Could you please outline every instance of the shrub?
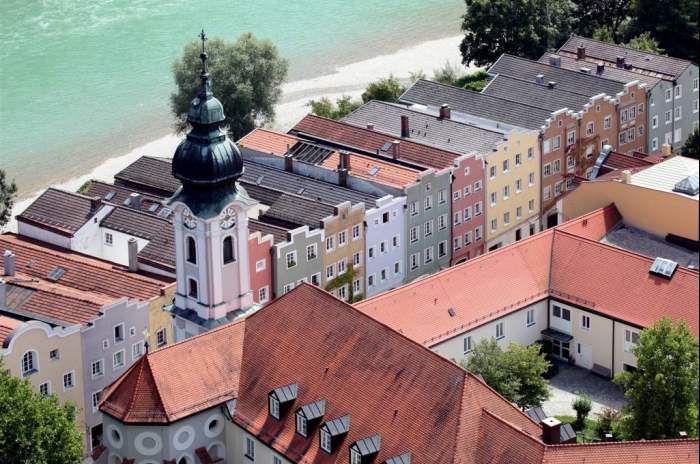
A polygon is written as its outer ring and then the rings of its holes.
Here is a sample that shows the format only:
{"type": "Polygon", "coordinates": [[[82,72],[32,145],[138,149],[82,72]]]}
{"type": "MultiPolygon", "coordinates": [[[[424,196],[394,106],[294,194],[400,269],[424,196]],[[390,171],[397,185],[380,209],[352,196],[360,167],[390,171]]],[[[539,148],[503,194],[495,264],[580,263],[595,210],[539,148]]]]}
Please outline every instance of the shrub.
{"type": "Polygon", "coordinates": [[[574,429],[579,430],[583,430],[585,427],[585,423],[586,419],[592,408],[592,403],[590,398],[586,395],[581,395],[575,399],[572,403],[572,407],[576,412],[576,420],[573,425],[574,429]]]}

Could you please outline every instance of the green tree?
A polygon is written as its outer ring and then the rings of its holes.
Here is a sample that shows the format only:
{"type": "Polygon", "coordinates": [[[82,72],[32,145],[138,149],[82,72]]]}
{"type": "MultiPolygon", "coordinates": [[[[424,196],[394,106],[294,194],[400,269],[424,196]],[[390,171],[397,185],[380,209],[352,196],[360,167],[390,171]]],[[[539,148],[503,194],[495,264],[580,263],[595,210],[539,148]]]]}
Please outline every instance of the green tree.
{"type": "Polygon", "coordinates": [[[469,90],[480,92],[487,85],[488,81],[488,75],[486,69],[480,69],[473,72],[466,74],[456,81],[455,85],[463,88],[469,90]]]}
{"type": "MultiPolygon", "coordinates": [[[[206,42],[206,51],[209,57],[208,63],[214,95],[223,103],[226,117],[225,124],[231,137],[236,140],[249,132],[257,125],[262,125],[273,120],[275,115],[274,107],[281,95],[281,85],[287,76],[288,64],[286,60],[281,58],[275,45],[271,41],[257,39],[250,33],[242,34],[235,42],[230,43],[218,38],[212,38],[206,42]]],[[[176,129],[181,132],[187,129],[186,115],[199,88],[201,42],[193,41],[185,46],[183,55],[174,62],[172,67],[178,92],[171,94],[171,106],[176,119],[176,129]]]]}
{"type": "Polygon", "coordinates": [[[627,47],[646,52],[658,54],[663,54],[665,50],[661,49],[657,40],[653,38],[649,32],[645,32],[633,38],[624,45],[627,47]]]}
{"type": "Polygon", "coordinates": [[[363,93],[361,97],[364,103],[374,100],[378,100],[388,102],[398,102],[399,98],[406,90],[406,89],[397,78],[391,75],[389,77],[370,83],[363,93]]]}
{"type": "Polygon", "coordinates": [[[698,0],[633,0],[632,7],[632,18],[629,35],[634,36],[647,32],[658,41],[659,46],[671,56],[688,59],[697,62],[700,57],[700,41],[698,35],[698,24],[699,4],[698,0]]]}
{"type": "Polygon", "coordinates": [[[15,197],[17,192],[17,187],[14,181],[10,181],[6,178],[6,174],[4,170],[0,168],[0,231],[10,220],[15,197]]]}
{"type": "Polygon", "coordinates": [[[610,34],[611,38],[610,42],[620,42],[624,35],[624,30],[628,23],[632,0],[574,0],[576,4],[576,31],[579,35],[586,36],[594,36],[596,30],[603,28],[607,30],[610,34]]]}
{"type": "Polygon", "coordinates": [[[699,130],[696,128],[687,139],[684,145],[681,150],[681,155],[687,157],[695,159],[700,159],[700,137],[699,130]]]}
{"type": "Polygon", "coordinates": [[[9,375],[4,369],[0,360],[0,464],[20,463],[55,464],[79,463],[82,453],[82,441],[75,422],[76,408],[71,404],[61,405],[55,395],[45,397],[34,391],[28,382],[9,375]]]}
{"type": "Polygon", "coordinates": [[[462,29],[465,35],[460,47],[463,65],[474,63],[480,66],[492,63],[503,53],[537,59],[548,49],[556,47],[568,37],[573,30],[575,6],[571,0],[466,0],[466,12],[463,18],[462,29]]]}
{"type": "Polygon", "coordinates": [[[486,383],[507,399],[524,409],[535,406],[540,406],[549,396],[548,383],[543,376],[550,364],[540,352],[540,347],[536,344],[527,347],[517,343],[511,343],[507,351],[502,350],[494,338],[482,340],[476,344],[472,354],[460,363],[464,368],[483,377],[486,383]]]}
{"type": "Polygon", "coordinates": [[[651,327],[642,331],[639,338],[639,343],[632,349],[637,359],[637,369],[632,372],[624,372],[616,376],[615,381],[622,386],[630,402],[624,409],[625,416],[622,421],[623,432],[628,439],[647,439],[676,438],[681,430],[693,436],[697,436],[698,404],[698,342],[683,320],[676,325],[667,319],[663,319],[651,327]]]}
{"type": "Polygon", "coordinates": [[[310,100],[308,104],[311,108],[312,113],[319,116],[337,120],[341,119],[361,106],[362,102],[357,100],[353,100],[350,96],[342,96],[334,103],[325,96],[318,100],[310,100]]]}
{"type": "Polygon", "coordinates": [[[456,82],[465,75],[463,67],[454,65],[448,61],[443,67],[434,70],[432,80],[438,82],[445,84],[451,85],[455,85],[456,82]]]}
{"type": "Polygon", "coordinates": [[[601,41],[599,42],[615,43],[615,39],[609,27],[605,26],[600,26],[602,27],[597,28],[593,31],[592,38],[594,40],[601,41]]]}
{"type": "Polygon", "coordinates": [[[586,419],[592,408],[592,403],[590,398],[586,395],[581,395],[575,399],[572,403],[572,407],[576,413],[576,419],[573,425],[575,430],[584,430],[586,423],[586,419]]]}

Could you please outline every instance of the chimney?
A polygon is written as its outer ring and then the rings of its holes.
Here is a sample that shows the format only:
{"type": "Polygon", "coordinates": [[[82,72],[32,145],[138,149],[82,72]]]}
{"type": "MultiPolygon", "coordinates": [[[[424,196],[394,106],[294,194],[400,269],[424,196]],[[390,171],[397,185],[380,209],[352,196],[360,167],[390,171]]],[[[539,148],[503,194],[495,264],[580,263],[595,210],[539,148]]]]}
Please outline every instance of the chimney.
{"type": "Polygon", "coordinates": [[[551,66],[560,67],[561,67],[561,58],[560,56],[556,54],[553,54],[549,56],[549,63],[551,66]]]}
{"type": "Polygon", "coordinates": [[[599,76],[600,75],[604,73],[605,66],[603,62],[599,62],[597,63],[596,72],[599,76]]]}
{"type": "Polygon", "coordinates": [[[6,250],[3,255],[4,261],[4,276],[15,276],[15,266],[16,268],[15,256],[11,250],[6,250]]]}
{"type": "Polygon", "coordinates": [[[395,139],[392,143],[392,158],[396,160],[400,158],[400,141],[396,140],[395,139]]]}
{"type": "Polygon", "coordinates": [[[137,240],[133,237],[128,240],[128,268],[130,272],[138,272],[138,260],[137,262],[138,247],[137,240]]]}
{"type": "Polygon", "coordinates": [[[672,154],[672,149],[670,144],[666,144],[666,143],[661,145],[661,152],[663,156],[671,156],[672,154]]]}
{"type": "Polygon", "coordinates": [[[544,75],[540,74],[539,73],[536,77],[536,83],[542,85],[544,85],[544,75]]]}
{"type": "Polygon", "coordinates": [[[625,184],[631,184],[631,178],[632,172],[629,170],[623,170],[621,174],[622,174],[622,182],[625,184]]]}
{"type": "Polygon", "coordinates": [[[141,195],[136,192],[132,192],[129,197],[130,199],[130,203],[129,203],[131,207],[137,210],[141,210],[141,195]]]}
{"type": "Polygon", "coordinates": [[[603,441],[606,442],[610,442],[615,441],[612,433],[610,432],[605,432],[604,434],[603,441]]]}
{"type": "Polygon", "coordinates": [[[577,59],[580,60],[585,60],[586,56],[586,49],[582,42],[581,42],[577,48],[577,59]]]}
{"type": "Polygon", "coordinates": [[[441,119],[450,119],[451,117],[451,110],[448,104],[442,104],[440,108],[440,112],[439,114],[441,119]]]}
{"type": "Polygon", "coordinates": [[[580,70],[581,73],[590,75],[591,73],[591,69],[588,67],[581,67],[580,70]]]}
{"type": "Polygon", "coordinates": [[[284,155],[284,170],[288,172],[293,172],[293,156],[289,153],[284,155]]]}
{"type": "Polygon", "coordinates": [[[366,126],[367,129],[370,130],[374,130],[375,128],[374,124],[372,123],[367,123],[366,126]]]}
{"type": "Polygon", "coordinates": [[[560,443],[560,436],[561,422],[557,419],[553,417],[549,417],[542,420],[543,439],[546,444],[554,445],[560,443]]]}
{"type": "Polygon", "coordinates": [[[555,81],[549,81],[547,85],[548,85],[548,88],[553,89],[555,87],[556,83],[555,81]]]}
{"type": "Polygon", "coordinates": [[[339,153],[338,177],[339,185],[343,186],[343,187],[347,186],[347,178],[350,168],[350,152],[342,149],[339,153]]]}
{"type": "Polygon", "coordinates": [[[688,433],[685,431],[680,431],[679,434],[679,438],[684,440],[687,439],[688,439],[688,433]]]}
{"type": "Polygon", "coordinates": [[[102,201],[100,197],[94,197],[90,199],[90,214],[94,214],[100,207],[102,203],[102,201]]]}
{"type": "Polygon", "coordinates": [[[616,66],[619,68],[624,68],[625,62],[625,57],[623,56],[617,56],[616,61],[616,66]]]}
{"type": "Polygon", "coordinates": [[[407,115],[401,115],[401,137],[404,138],[408,138],[410,133],[409,126],[409,119],[407,115]]]}

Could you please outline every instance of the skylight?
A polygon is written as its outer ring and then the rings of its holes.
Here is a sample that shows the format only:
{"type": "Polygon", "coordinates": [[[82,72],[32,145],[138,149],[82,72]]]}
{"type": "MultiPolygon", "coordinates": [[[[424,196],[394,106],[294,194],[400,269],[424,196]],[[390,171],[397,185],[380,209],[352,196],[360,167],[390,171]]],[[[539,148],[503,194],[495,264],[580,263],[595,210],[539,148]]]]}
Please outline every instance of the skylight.
{"type": "Polygon", "coordinates": [[[675,192],[682,193],[687,195],[694,196],[698,194],[699,190],[699,179],[698,172],[695,173],[689,176],[675,184],[673,190],[675,192]]]}
{"type": "Polygon", "coordinates": [[[676,262],[668,259],[657,257],[653,263],[651,267],[649,273],[657,275],[670,279],[672,277],[677,267],[678,266],[676,262]]]}
{"type": "Polygon", "coordinates": [[[53,281],[57,281],[68,271],[64,268],[60,267],[56,267],[49,273],[48,278],[48,279],[53,281]]]}
{"type": "Polygon", "coordinates": [[[158,217],[162,218],[166,218],[169,217],[172,212],[172,210],[166,207],[165,207],[161,209],[158,214],[158,217]]]}
{"type": "Polygon", "coordinates": [[[392,146],[391,142],[385,142],[381,148],[381,151],[385,151],[384,152],[388,151],[391,147],[392,146]]]}
{"type": "Polygon", "coordinates": [[[157,203],[153,203],[148,209],[148,211],[152,213],[154,212],[158,209],[159,205],[157,203]]]}
{"type": "Polygon", "coordinates": [[[109,191],[104,197],[105,200],[108,201],[112,199],[117,194],[113,191],[109,191]]]}
{"type": "Polygon", "coordinates": [[[379,172],[380,168],[375,166],[376,167],[372,167],[368,172],[368,175],[373,176],[374,176],[379,172]]]}

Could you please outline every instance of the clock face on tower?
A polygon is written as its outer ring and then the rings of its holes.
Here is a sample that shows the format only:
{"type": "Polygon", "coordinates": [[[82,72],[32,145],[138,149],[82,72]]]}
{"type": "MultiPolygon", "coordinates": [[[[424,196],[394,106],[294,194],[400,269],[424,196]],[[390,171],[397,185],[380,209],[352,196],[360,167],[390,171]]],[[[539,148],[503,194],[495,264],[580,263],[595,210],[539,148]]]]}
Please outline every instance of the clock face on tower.
{"type": "Polygon", "coordinates": [[[228,229],[232,227],[236,223],[237,213],[233,207],[229,206],[229,207],[223,210],[220,215],[220,225],[222,229],[228,229]]]}
{"type": "Polygon", "coordinates": [[[183,213],[183,221],[185,226],[189,229],[194,229],[196,226],[196,222],[195,218],[190,210],[186,208],[183,213]]]}

